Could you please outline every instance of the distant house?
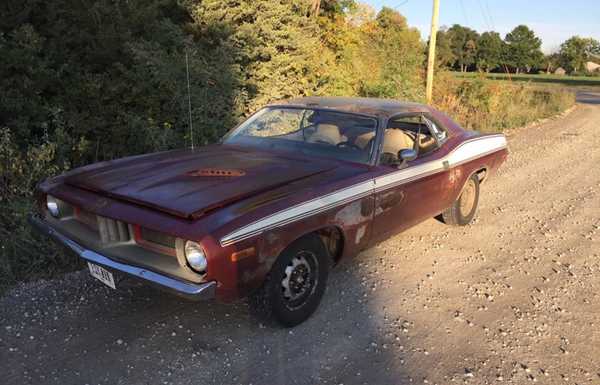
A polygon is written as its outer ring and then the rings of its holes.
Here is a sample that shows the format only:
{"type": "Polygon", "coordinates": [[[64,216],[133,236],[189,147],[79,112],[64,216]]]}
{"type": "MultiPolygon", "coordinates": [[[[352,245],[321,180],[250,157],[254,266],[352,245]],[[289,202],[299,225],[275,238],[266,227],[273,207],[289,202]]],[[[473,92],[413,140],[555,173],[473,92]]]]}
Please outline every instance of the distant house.
{"type": "Polygon", "coordinates": [[[558,68],[554,71],[555,76],[556,75],[566,75],[566,70],[564,68],[560,67],[558,68]]]}
{"type": "Polygon", "coordinates": [[[600,64],[598,64],[594,62],[589,61],[585,63],[585,67],[586,71],[591,72],[595,72],[600,71],[600,64]]]}

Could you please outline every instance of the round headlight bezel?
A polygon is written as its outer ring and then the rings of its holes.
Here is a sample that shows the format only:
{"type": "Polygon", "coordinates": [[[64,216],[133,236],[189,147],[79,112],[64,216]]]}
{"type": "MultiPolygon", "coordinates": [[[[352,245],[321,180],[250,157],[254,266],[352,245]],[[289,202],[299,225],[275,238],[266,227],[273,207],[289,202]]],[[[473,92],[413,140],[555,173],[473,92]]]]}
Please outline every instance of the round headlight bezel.
{"type": "Polygon", "coordinates": [[[188,267],[197,273],[202,274],[206,274],[207,268],[207,261],[206,254],[204,250],[200,244],[194,241],[187,240],[184,245],[184,256],[188,267]]]}

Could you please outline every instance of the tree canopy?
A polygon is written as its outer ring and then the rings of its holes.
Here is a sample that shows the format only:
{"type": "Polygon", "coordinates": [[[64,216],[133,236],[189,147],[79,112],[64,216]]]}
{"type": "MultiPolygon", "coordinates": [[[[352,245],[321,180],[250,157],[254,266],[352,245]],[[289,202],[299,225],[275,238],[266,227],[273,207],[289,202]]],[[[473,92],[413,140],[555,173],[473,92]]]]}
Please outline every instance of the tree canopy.
{"type": "Polygon", "coordinates": [[[466,71],[471,66],[475,63],[477,52],[478,33],[470,28],[455,24],[445,32],[450,42],[450,48],[455,59],[455,63],[462,72],[466,71]]]}
{"type": "Polygon", "coordinates": [[[477,69],[488,72],[500,66],[503,62],[503,55],[506,50],[505,43],[497,32],[485,32],[478,38],[478,47],[476,57],[477,69]]]}
{"type": "Polygon", "coordinates": [[[351,0],[324,0],[319,2],[318,13],[311,13],[312,2],[305,0],[115,0],[7,0],[0,8],[0,127],[10,131],[11,142],[21,150],[45,142],[59,143],[61,162],[67,166],[137,153],[183,146],[190,142],[187,108],[186,55],[189,59],[191,100],[196,144],[213,142],[244,116],[272,100],[304,95],[334,94],[395,97],[421,100],[423,93],[422,65],[424,48],[418,31],[408,26],[407,19],[395,10],[385,7],[377,13],[351,0]]]}
{"type": "Polygon", "coordinates": [[[541,39],[535,35],[535,33],[525,25],[520,25],[507,34],[505,40],[507,45],[506,50],[506,62],[514,68],[518,74],[522,70],[528,71],[533,67],[540,62],[543,57],[543,53],[541,51],[541,39]]]}
{"type": "Polygon", "coordinates": [[[595,60],[600,59],[600,42],[592,38],[582,38],[578,36],[573,36],[562,44],[558,53],[560,65],[570,72],[584,70],[585,63],[591,60],[595,60]]]}

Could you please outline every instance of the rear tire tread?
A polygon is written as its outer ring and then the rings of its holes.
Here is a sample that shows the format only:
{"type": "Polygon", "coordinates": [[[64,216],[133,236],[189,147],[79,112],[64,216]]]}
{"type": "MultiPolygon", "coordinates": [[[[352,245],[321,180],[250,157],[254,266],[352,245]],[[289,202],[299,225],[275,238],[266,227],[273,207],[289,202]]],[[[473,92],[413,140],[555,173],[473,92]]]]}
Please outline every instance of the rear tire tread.
{"type": "Polygon", "coordinates": [[[463,216],[460,209],[460,199],[463,193],[454,201],[452,205],[441,214],[444,223],[448,225],[457,226],[465,226],[472,222],[477,212],[479,198],[480,186],[479,182],[479,178],[477,174],[473,174],[467,181],[465,185],[471,180],[473,180],[475,184],[475,197],[473,205],[473,208],[468,216],[463,216]]]}

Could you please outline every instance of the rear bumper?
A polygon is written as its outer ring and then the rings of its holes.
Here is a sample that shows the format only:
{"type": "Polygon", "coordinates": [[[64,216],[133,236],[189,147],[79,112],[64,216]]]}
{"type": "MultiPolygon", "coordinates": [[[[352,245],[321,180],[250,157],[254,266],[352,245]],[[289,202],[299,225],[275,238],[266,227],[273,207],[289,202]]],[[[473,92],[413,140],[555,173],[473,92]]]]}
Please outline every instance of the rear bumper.
{"type": "Polygon", "coordinates": [[[111,270],[119,272],[151,284],[159,288],[188,299],[195,300],[208,300],[215,297],[216,287],[216,282],[213,281],[199,284],[186,282],[163,275],[138,267],[118,262],[84,247],[57,231],[41,218],[36,215],[29,215],[28,219],[32,226],[41,233],[50,237],[59,244],[63,245],[74,252],[83,259],[111,270]]]}

